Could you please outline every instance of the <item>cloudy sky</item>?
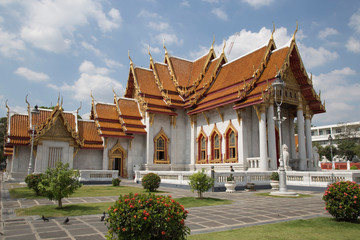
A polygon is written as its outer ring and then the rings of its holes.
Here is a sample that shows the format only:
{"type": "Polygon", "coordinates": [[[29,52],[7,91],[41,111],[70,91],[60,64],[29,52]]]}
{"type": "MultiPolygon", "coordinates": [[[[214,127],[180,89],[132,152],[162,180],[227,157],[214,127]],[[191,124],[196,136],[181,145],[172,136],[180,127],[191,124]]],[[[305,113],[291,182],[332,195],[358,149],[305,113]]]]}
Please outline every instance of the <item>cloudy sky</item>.
{"type": "Polygon", "coordinates": [[[327,113],[314,116],[312,123],[316,126],[341,122],[360,121],[360,110],[358,106],[360,101],[360,0],[339,1],[333,0],[304,0],[300,1],[280,0],[141,0],[124,1],[116,0],[0,0],[0,117],[6,116],[5,100],[11,109],[20,113],[26,110],[25,95],[32,105],[49,106],[56,104],[59,93],[64,99],[63,106],[65,110],[76,110],[82,101],[81,115],[85,116],[90,112],[91,90],[96,101],[112,102],[114,89],[119,96],[123,95],[129,71],[128,50],[132,59],[137,66],[149,67],[148,48],[155,60],[162,62],[164,58],[163,40],[171,55],[193,60],[208,51],[215,35],[216,52],[221,51],[225,39],[228,60],[236,58],[267,43],[270,37],[274,21],[276,28],[274,37],[278,49],[288,43],[295,30],[297,20],[300,26],[296,38],[306,70],[313,75],[313,81],[316,92],[321,91],[321,97],[326,103],[327,113]]]}

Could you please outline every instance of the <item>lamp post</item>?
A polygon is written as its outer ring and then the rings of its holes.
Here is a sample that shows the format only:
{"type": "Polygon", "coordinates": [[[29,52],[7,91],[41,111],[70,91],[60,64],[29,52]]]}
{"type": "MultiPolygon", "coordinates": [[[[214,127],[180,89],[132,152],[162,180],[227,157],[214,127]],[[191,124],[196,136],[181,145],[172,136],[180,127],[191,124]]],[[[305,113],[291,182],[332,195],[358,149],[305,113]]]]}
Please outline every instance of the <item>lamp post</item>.
{"type": "Polygon", "coordinates": [[[31,147],[29,163],[28,171],[28,175],[31,174],[32,170],[32,159],[33,151],[34,139],[35,125],[32,124],[32,114],[39,114],[40,112],[37,105],[36,104],[33,110],[31,110],[30,115],[30,127],[32,132],[31,141],[31,147]]]}
{"type": "Polygon", "coordinates": [[[283,193],[287,192],[286,181],[286,174],[284,166],[284,162],[282,150],[282,130],[281,126],[282,122],[287,118],[281,118],[281,107],[283,100],[283,91],[285,87],[285,83],[281,78],[279,74],[278,73],[275,80],[272,85],[274,89],[275,94],[274,95],[275,101],[277,108],[277,117],[274,117],[274,120],[277,121],[279,130],[279,148],[280,152],[279,165],[279,193],[283,193]]]}
{"type": "Polygon", "coordinates": [[[333,154],[332,147],[332,143],[333,137],[332,139],[331,133],[328,138],[330,146],[331,156],[332,167],[333,171],[335,168],[335,164],[333,160],[333,154]]]}

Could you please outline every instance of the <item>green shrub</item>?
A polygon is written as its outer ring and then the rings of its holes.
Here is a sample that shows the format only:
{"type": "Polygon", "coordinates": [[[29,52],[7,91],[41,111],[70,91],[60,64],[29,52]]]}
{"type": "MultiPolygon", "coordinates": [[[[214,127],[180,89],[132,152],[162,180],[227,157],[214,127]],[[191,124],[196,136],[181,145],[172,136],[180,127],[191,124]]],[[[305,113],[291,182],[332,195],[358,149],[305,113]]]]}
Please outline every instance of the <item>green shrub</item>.
{"type": "Polygon", "coordinates": [[[151,192],[156,191],[156,189],[158,189],[160,185],[161,179],[159,176],[159,175],[152,173],[147,173],[142,179],[142,185],[144,188],[145,189],[151,192]]]}
{"type": "Polygon", "coordinates": [[[323,200],[325,201],[326,205],[325,209],[338,221],[344,221],[353,222],[357,221],[360,214],[360,186],[354,182],[348,181],[343,181],[341,182],[337,182],[329,185],[325,192],[323,196],[323,200]]]}
{"type": "Polygon", "coordinates": [[[277,172],[272,172],[272,174],[270,176],[270,180],[277,181],[279,181],[279,173],[277,172]]]}
{"type": "Polygon", "coordinates": [[[227,177],[227,181],[234,181],[234,177],[233,174],[231,174],[227,177]]]}
{"type": "Polygon", "coordinates": [[[120,185],[121,179],[117,178],[113,178],[112,181],[112,186],[119,186],[120,185]]]}
{"type": "Polygon", "coordinates": [[[200,171],[191,175],[189,178],[190,180],[189,184],[192,192],[197,191],[198,195],[198,198],[203,198],[202,193],[207,191],[214,186],[214,179],[210,178],[212,177],[207,176],[204,169],[202,169],[201,173],[200,171]]]}
{"type": "Polygon", "coordinates": [[[42,195],[46,196],[49,200],[58,200],[58,207],[62,209],[62,199],[70,196],[77,189],[83,185],[79,182],[80,174],[78,170],[70,169],[68,163],[64,164],[61,162],[56,163],[56,168],[48,168],[45,172],[41,182],[40,181],[39,187],[42,193],[42,195]]]}
{"type": "Polygon", "coordinates": [[[186,239],[186,235],[190,234],[190,229],[184,223],[188,213],[183,206],[171,198],[171,196],[166,196],[156,195],[151,193],[147,194],[131,194],[123,196],[121,194],[119,198],[114,204],[108,208],[108,217],[105,223],[108,229],[107,239],[131,239],[135,240],[152,239],[168,239],[181,240],[186,239]]]}
{"type": "Polygon", "coordinates": [[[350,170],[358,170],[358,167],[355,165],[354,165],[350,167],[350,170]]]}
{"type": "Polygon", "coordinates": [[[41,173],[37,173],[39,174],[31,174],[27,175],[25,179],[25,183],[27,184],[28,188],[34,190],[37,196],[41,195],[41,191],[39,187],[39,183],[40,183],[43,177],[43,174],[41,173]]]}

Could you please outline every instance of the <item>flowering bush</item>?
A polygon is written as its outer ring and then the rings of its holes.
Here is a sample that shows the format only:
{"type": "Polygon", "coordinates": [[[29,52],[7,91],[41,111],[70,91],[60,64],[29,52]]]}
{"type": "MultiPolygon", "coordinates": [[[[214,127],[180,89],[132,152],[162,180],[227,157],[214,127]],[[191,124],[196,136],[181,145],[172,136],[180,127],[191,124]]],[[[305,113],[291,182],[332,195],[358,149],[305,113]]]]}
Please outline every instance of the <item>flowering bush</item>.
{"type": "Polygon", "coordinates": [[[164,196],[152,194],[131,194],[123,196],[121,195],[114,205],[108,208],[108,217],[105,223],[108,229],[107,239],[131,239],[135,240],[160,239],[170,239],[181,240],[186,239],[186,235],[190,233],[190,229],[184,223],[188,213],[183,206],[171,198],[171,196],[164,196]]]}
{"type": "Polygon", "coordinates": [[[147,173],[142,179],[142,185],[144,188],[145,189],[151,192],[156,191],[157,188],[159,188],[161,180],[161,179],[157,174],[151,173],[147,173]]]}
{"type": "Polygon", "coordinates": [[[325,201],[326,205],[325,209],[337,220],[342,221],[357,221],[360,214],[360,186],[354,182],[348,181],[343,181],[341,182],[337,182],[329,185],[323,196],[323,200],[325,201]]]}
{"type": "Polygon", "coordinates": [[[28,188],[34,190],[37,196],[41,195],[41,191],[39,187],[39,183],[40,183],[43,177],[43,174],[41,173],[37,174],[31,174],[27,175],[25,179],[25,183],[27,184],[28,188]]]}

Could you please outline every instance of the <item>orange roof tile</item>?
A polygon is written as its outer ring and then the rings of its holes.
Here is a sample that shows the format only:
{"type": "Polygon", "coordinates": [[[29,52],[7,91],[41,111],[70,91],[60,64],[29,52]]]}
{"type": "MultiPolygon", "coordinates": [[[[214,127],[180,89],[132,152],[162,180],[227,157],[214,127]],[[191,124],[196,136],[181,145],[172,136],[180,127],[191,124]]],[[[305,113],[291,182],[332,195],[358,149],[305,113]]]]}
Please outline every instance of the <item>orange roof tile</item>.
{"type": "Polygon", "coordinates": [[[28,129],[28,116],[26,115],[15,114],[11,116],[10,121],[10,132],[9,137],[30,137],[28,129]]]}
{"type": "Polygon", "coordinates": [[[102,139],[99,135],[94,121],[87,121],[79,120],[78,122],[79,136],[82,141],[83,139],[85,143],[88,142],[96,142],[100,144],[102,144],[102,139]]]}
{"type": "Polygon", "coordinates": [[[100,119],[105,119],[118,120],[118,114],[116,109],[116,105],[114,104],[97,103],[95,107],[96,107],[97,118],[100,119]]]}
{"type": "Polygon", "coordinates": [[[154,64],[155,68],[156,73],[157,72],[159,79],[162,84],[162,85],[165,90],[176,91],[176,89],[174,83],[171,79],[170,73],[167,65],[160,63],[156,63],[154,64]]]}
{"type": "Polygon", "coordinates": [[[200,79],[200,75],[205,67],[206,61],[208,58],[208,54],[206,54],[193,62],[192,66],[191,75],[189,81],[186,86],[192,86],[197,79],[201,80],[200,79]]]}
{"type": "Polygon", "coordinates": [[[174,57],[169,57],[171,64],[173,68],[176,79],[178,81],[179,85],[185,87],[188,85],[191,74],[192,66],[193,63],[192,62],[187,60],[174,57]]]}
{"type": "Polygon", "coordinates": [[[138,118],[142,118],[141,113],[140,113],[137,101],[133,99],[119,98],[118,101],[118,105],[122,116],[129,116],[138,118]]]}
{"type": "Polygon", "coordinates": [[[161,96],[161,94],[159,89],[155,82],[154,75],[153,71],[148,69],[138,68],[138,67],[134,69],[135,74],[139,85],[140,91],[146,95],[148,94],[151,95],[157,96],[161,96]]]}
{"type": "Polygon", "coordinates": [[[110,129],[115,129],[122,130],[122,126],[121,126],[120,122],[110,122],[97,120],[102,130],[103,128],[110,129]]]}

